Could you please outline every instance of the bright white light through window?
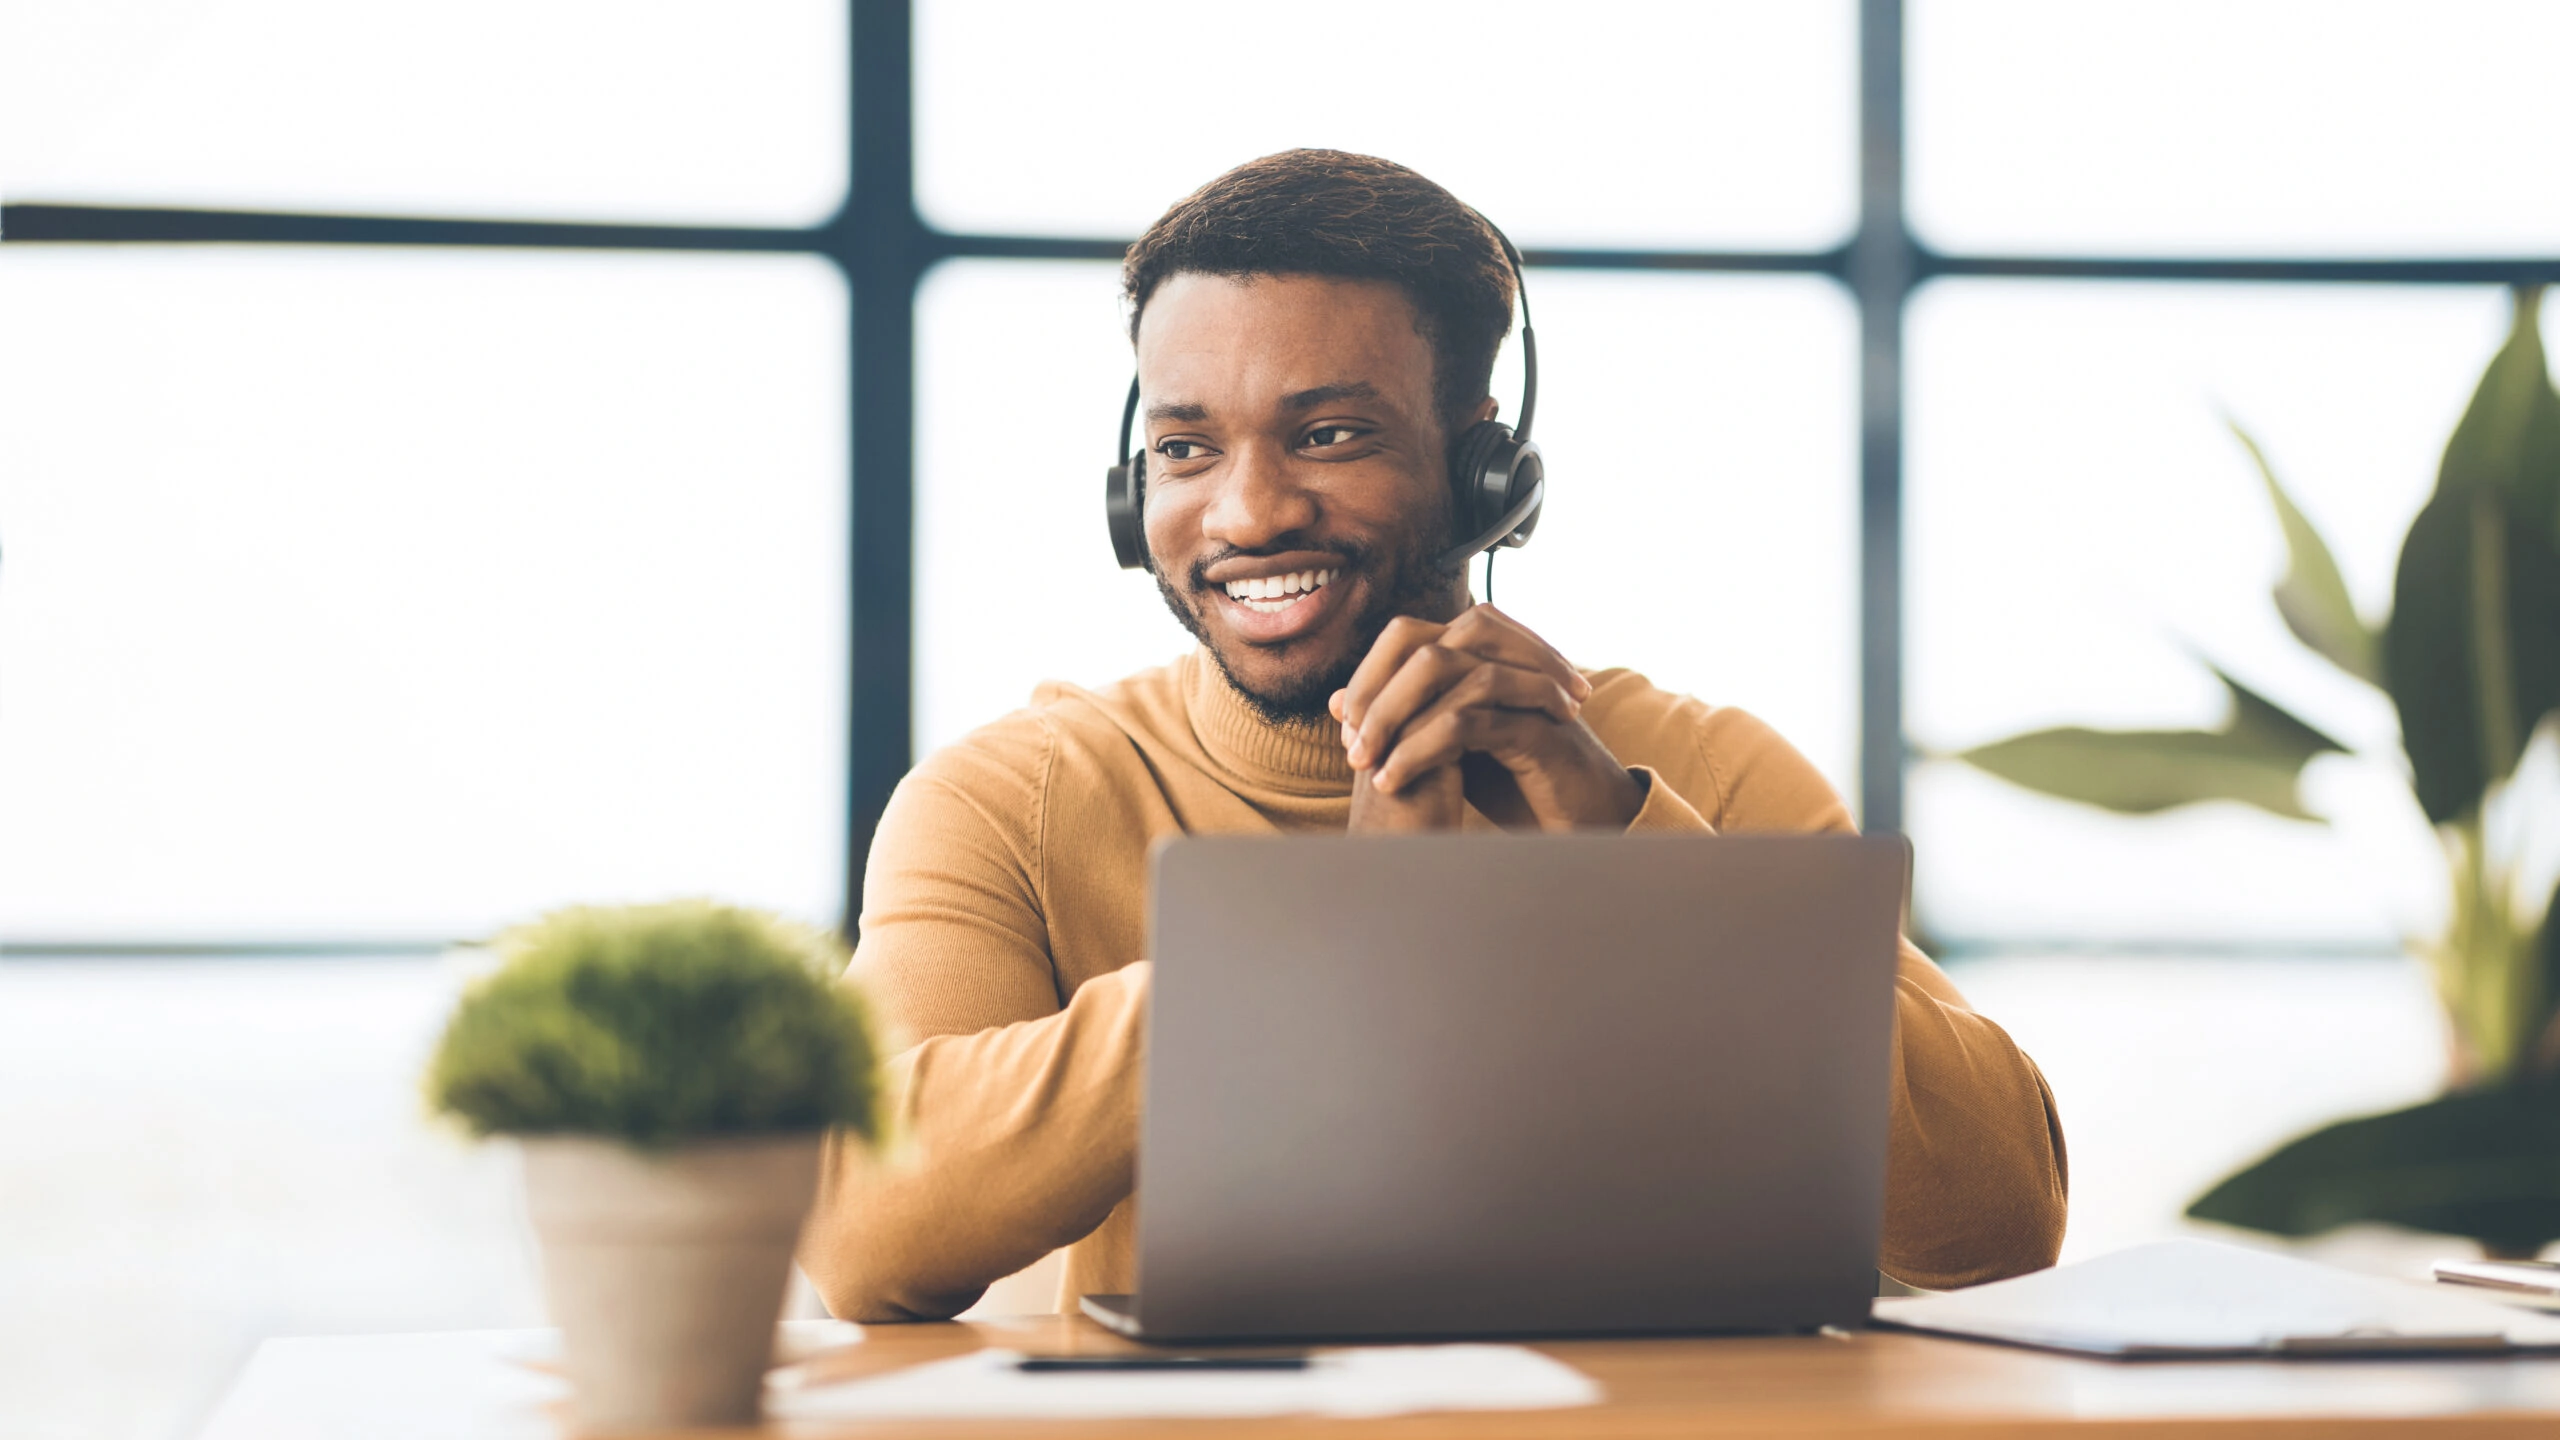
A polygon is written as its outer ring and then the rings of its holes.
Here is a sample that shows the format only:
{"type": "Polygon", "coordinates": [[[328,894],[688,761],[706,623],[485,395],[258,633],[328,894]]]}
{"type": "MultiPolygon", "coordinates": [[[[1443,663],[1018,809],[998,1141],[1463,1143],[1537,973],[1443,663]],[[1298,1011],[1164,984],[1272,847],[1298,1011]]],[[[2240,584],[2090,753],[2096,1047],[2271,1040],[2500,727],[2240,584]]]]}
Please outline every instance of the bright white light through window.
{"type": "Polygon", "coordinates": [[[2148,254],[2547,254],[2560,247],[2560,187],[2549,182],[2560,132],[2551,103],[2560,48],[2560,8],[2541,0],[2248,0],[1916,0],[1908,14],[1910,199],[1915,226],[1928,242],[1950,250],[2148,254]]]}
{"type": "Polygon", "coordinates": [[[15,7],[0,55],[0,189],[12,200],[501,217],[791,225],[818,223],[839,208],[847,178],[847,44],[842,0],[532,0],[446,0],[434,5],[284,0],[131,0],[117,4],[32,4],[15,7]]]}
{"type": "Polygon", "coordinates": [[[467,936],[562,902],[711,893],[831,922],[842,897],[845,705],[844,288],[824,262],[787,257],[635,257],[467,252],[19,247],[0,255],[0,299],[11,341],[0,353],[0,546],[0,939],[467,936]]]}
{"type": "Polygon", "coordinates": [[[1285,8],[1159,0],[1103,5],[924,0],[916,16],[917,176],[920,208],[933,223],[959,231],[1134,236],[1176,199],[1240,162],[1296,146],[1332,147],[1375,154],[1415,167],[1483,211],[1523,244],[1820,248],[1838,242],[1855,223],[1855,30],[1848,0],[1539,3],[1535,0],[1486,0],[1461,7],[1318,0],[1285,8]]]}

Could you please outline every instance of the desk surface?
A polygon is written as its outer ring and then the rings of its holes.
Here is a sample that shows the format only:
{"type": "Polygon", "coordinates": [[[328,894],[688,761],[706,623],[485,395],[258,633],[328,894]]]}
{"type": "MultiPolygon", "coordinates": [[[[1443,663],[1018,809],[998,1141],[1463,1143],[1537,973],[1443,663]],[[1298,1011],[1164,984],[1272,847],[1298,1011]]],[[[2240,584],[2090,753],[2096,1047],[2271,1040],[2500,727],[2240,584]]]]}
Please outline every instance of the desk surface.
{"type": "MultiPolygon", "coordinates": [[[[1838,1338],[1701,1338],[1548,1342],[1536,1346],[1597,1380],[1608,1396],[1600,1407],[1536,1412],[1430,1414],[1381,1420],[901,1423],[894,1425],[778,1425],[757,1433],[813,1439],[893,1434],[950,1437],[1123,1434],[1392,1436],[1415,1440],[1497,1437],[2040,1435],[2095,1430],[2111,1436],[2417,1435],[2560,1436],[2560,1359],[2486,1359],[2454,1361],[2113,1363],[1885,1332],[1838,1338]]],[[[205,1440],[293,1440],[354,1435],[544,1440],[562,1433],[554,1413],[538,1402],[540,1378],[490,1358],[498,1331],[268,1341],[205,1430],[205,1440]]],[[[1104,1353],[1136,1348],[1079,1318],[1043,1317],[1018,1321],[868,1327],[863,1342],[817,1361],[825,1376],[873,1374],[988,1346],[1104,1353]]]]}

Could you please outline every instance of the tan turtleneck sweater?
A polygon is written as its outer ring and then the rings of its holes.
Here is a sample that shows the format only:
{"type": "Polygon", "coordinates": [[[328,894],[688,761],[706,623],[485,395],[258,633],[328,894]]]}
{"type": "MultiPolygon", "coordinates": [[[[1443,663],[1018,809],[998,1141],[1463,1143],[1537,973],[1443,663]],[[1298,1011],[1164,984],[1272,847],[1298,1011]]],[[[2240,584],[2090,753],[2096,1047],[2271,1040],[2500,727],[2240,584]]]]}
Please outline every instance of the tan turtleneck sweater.
{"type": "MultiPolygon", "coordinates": [[[[947,1317],[969,1306],[990,1283],[1066,1247],[1061,1301],[1133,1288],[1135,1159],[1150,965],[1143,956],[1146,860],[1155,840],[1182,833],[1343,832],[1352,777],[1335,725],[1273,726],[1246,707],[1202,652],[1096,692],[1044,685],[1031,704],[921,763],[897,788],[871,848],[854,971],[891,1031],[890,1102],[896,1141],[884,1158],[836,1147],[801,1259],[836,1315],[866,1321],[947,1317]]],[[[2066,1158],[2050,1092],[2033,1063],[1907,941],[1901,949],[1882,1268],[1929,1289],[1976,1283],[2052,1264],[2064,1229],[2066,1158]]],[[[1621,762],[1646,771],[1647,797],[1630,831],[1843,831],[1852,822],[1815,768],[1755,717],[1660,691],[1630,671],[1595,671],[1582,717],[1621,762]]]]}

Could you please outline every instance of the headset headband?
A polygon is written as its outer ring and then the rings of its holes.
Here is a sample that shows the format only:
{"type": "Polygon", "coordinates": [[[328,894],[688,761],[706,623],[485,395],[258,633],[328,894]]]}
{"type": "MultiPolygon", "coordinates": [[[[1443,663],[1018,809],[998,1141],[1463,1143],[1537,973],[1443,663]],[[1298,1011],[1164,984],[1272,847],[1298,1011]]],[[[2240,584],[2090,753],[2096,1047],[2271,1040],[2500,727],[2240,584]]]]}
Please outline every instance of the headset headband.
{"type": "Polygon", "coordinates": [[[1524,442],[1530,439],[1537,399],[1537,357],[1532,319],[1526,290],[1524,262],[1519,252],[1504,232],[1487,221],[1514,273],[1515,289],[1521,313],[1521,333],[1524,367],[1523,399],[1513,439],[1524,442]]]}

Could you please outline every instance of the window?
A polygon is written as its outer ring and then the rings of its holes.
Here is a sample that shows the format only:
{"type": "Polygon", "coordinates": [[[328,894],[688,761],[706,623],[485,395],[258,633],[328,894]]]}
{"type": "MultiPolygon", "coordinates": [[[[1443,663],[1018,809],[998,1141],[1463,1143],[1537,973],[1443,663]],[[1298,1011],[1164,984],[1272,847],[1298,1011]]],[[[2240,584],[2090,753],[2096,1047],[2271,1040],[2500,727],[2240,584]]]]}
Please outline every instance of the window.
{"type": "MultiPolygon", "coordinates": [[[[2421,901],[2347,880],[2354,842],[2209,809],[2134,826],[2068,813],[1925,756],[2027,723],[2201,718],[2212,698],[2172,633],[2320,702],[2318,675],[2288,670],[2262,602],[2267,536],[2216,411],[2257,425],[2369,594],[2509,283],[2560,277],[2560,210],[2528,177],[2548,144],[2531,108],[2555,19],[2523,0],[2402,11],[2315,3],[2040,6],[1993,0],[1477,7],[1455,28],[1422,9],[1319,3],[1301,22],[1357,18],[1379,54],[1437,56],[1425,74],[1279,44],[1245,11],[1137,0],[1067,5],[772,3],[340,10],[299,0],[210,0],[174,27],[75,6],[45,20],[58,63],[12,87],[5,265],[20,390],[54,398],[6,420],[20,462],[3,478],[1,923],[70,944],[443,936],[569,894],[716,886],[809,913],[854,901],[872,820],[912,756],[1016,705],[1040,678],[1103,682],[1184,645],[1142,581],[1110,568],[1092,496],[1127,372],[1109,261],[1166,199],[1245,156],[1306,142],[1391,152],[1453,185],[1527,244],[1549,357],[1542,433],[1558,488],[1536,545],[1497,561],[1495,592],[1575,654],[1767,714],[1881,826],[1901,825],[1907,733],[1923,920],[1956,946],[2064,938],[2384,945],[2421,901]],[[113,579],[140,571],[199,582],[204,603],[153,614],[113,579]],[[1217,75],[1163,74],[1131,38],[1180,29],[1217,75]],[[257,812],[261,775],[345,776],[347,784],[257,812]],[[455,779],[352,746],[357,731],[447,755],[455,779]],[[345,543],[327,554],[288,538],[335,515],[345,543]],[[273,266],[271,245],[345,245],[273,266]],[[139,366],[116,340],[188,360],[139,366]]],[[[2314,798],[2374,805],[2322,762],[2314,798]]]]}

